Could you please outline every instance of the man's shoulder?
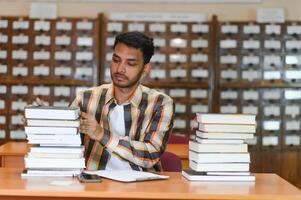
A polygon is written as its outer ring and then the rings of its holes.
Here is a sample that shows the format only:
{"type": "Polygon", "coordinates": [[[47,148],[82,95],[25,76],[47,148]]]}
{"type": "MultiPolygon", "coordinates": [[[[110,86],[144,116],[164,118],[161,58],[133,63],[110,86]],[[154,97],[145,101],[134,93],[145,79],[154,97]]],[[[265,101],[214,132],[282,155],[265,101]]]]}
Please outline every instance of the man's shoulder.
{"type": "Polygon", "coordinates": [[[142,89],[143,92],[148,94],[149,97],[156,98],[161,97],[163,98],[163,102],[168,103],[173,103],[173,99],[169,96],[163,92],[158,90],[147,87],[143,85],[141,85],[142,89]]]}
{"type": "Polygon", "coordinates": [[[103,85],[95,86],[91,87],[83,91],[97,92],[95,93],[100,92],[104,90],[108,90],[110,88],[111,84],[101,84],[103,85]]]}

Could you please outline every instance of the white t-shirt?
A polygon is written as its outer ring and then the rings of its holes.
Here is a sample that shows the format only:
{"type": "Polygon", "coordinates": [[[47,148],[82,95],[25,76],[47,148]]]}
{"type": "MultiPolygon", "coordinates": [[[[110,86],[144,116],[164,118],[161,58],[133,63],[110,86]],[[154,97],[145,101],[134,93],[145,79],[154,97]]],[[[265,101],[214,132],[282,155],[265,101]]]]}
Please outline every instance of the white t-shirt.
{"type": "MultiPolygon", "coordinates": [[[[127,105],[125,104],[119,105],[117,104],[111,111],[109,117],[110,121],[109,126],[110,124],[110,129],[112,133],[117,134],[123,136],[125,135],[124,113],[124,105],[127,105]]],[[[111,156],[106,166],[106,170],[130,170],[132,169],[127,161],[124,160],[120,158],[114,154],[111,154],[111,156]]]]}

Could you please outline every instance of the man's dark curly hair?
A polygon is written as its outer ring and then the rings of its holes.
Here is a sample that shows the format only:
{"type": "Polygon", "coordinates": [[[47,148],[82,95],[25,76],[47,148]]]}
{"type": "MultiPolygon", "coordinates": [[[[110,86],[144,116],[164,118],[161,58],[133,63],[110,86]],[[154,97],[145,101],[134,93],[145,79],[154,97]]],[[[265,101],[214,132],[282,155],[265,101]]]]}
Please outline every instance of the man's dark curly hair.
{"type": "Polygon", "coordinates": [[[145,64],[149,63],[154,53],[154,49],[153,38],[151,38],[140,32],[125,32],[127,33],[122,33],[116,36],[114,44],[114,50],[118,43],[122,43],[129,47],[134,47],[132,48],[140,49],[143,54],[144,60],[144,64],[145,64]]]}

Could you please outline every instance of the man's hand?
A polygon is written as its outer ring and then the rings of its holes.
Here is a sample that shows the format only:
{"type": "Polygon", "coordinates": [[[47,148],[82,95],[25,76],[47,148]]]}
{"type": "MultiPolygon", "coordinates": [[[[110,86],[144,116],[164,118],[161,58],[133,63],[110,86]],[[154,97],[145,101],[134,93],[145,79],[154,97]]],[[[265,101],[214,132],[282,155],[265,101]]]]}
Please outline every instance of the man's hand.
{"type": "MultiPolygon", "coordinates": [[[[44,101],[37,97],[35,101],[38,106],[44,106],[44,101]]],[[[23,127],[24,126],[28,125],[27,124],[27,122],[24,113],[21,120],[22,120],[23,127]]]]}
{"type": "Polygon", "coordinates": [[[103,130],[100,125],[93,116],[88,114],[84,112],[80,112],[81,119],[80,120],[80,133],[86,134],[92,139],[97,140],[99,141],[103,136],[103,130]]]}

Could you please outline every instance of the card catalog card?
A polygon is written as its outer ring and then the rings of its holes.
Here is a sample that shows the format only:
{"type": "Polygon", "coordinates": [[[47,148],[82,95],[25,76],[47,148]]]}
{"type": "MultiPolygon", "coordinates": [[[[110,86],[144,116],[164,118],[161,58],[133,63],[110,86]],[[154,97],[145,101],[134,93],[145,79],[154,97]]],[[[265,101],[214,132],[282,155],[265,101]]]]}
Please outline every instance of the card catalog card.
{"type": "Polygon", "coordinates": [[[170,77],[175,78],[183,78],[187,77],[187,70],[186,70],[182,68],[176,68],[178,69],[174,69],[170,70],[170,77]]]}
{"type": "Polygon", "coordinates": [[[81,22],[77,22],[76,24],[76,28],[79,30],[92,30],[93,28],[93,23],[88,21],[83,21],[81,22]]]}
{"type": "Polygon", "coordinates": [[[208,62],[208,55],[206,54],[199,53],[195,54],[192,54],[191,57],[191,61],[194,62],[208,62]]]}
{"type": "Polygon", "coordinates": [[[238,92],[236,91],[222,91],[221,94],[221,99],[233,99],[234,100],[238,98],[238,92]]]}
{"type": "Polygon", "coordinates": [[[285,63],[289,65],[296,65],[301,64],[301,56],[299,55],[287,55],[285,58],[285,63]]]}
{"type": "Polygon", "coordinates": [[[276,55],[265,55],[264,58],[264,66],[269,66],[273,64],[277,66],[281,65],[281,57],[276,55]]]}
{"type": "Polygon", "coordinates": [[[70,22],[62,21],[58,21],[60,22],[56,22],[56,29],[59,30],[70,31],[72,28],[72,23],[70,22]]]}
{"type": "Polygon", "coordinates": [[[220,43],[220,48],[228,49],[229,48],[237,48],[237,40],[229,39],[225,39],[227,40],[221,40],[220,43]]]}
{"type": "Polygon", "coordinates": [[[265,33],[271,35],[269,34],[274,34],[278,35],[281,34],[281,26],[279,25],[275,25],[269,24],[271,25],[265,25],[265,33]]]}
{"type": "Polygon", "coordinates": [[[192,69],[191,72],[191,76],[194,78],[208,78],[209,74],[208,69],[198,68],[196,69],[192,69]]]}
{"type": "Polygon", "coordinates": [[[7,86],[1,85],[0,86],[0,94],[6,94],[7,92],[7,86]]]}
{"type": "Polygon", "coordinates": [[[287,40],[285,43],[287,49],[301,49],[301,41],[299,40],[287,40]]]}
{"type": "Polygon", "coordinates": [[[4,73],[3,74],[7,73],[7,65],[0,64],[0,73],[4,73]]]}
{"type": "Polygon", "coordinates": [[[209,33],[209,26],[206,24],[193,24],[192,27],[192,32],[195,33],[209,33]]]}
{"type": "Polygon", "coordinates": [[[256,40],[244,40],[243,43],[243,48],[246,49],[259,49],[260,47],[260,41],[256,40]]]}
{"type": "Polygon", "coordinates": [[[258,143],[258,139],[257,136],[255,136],[252,138],[245,139],[245,143],[247,143],[249,145],[256,145],[258,143]]]}
{"type": "Polygon", "coordinates": [[[175,97],[186,97],[186,90],[184,89],[170,89],[169,94],[170,96],[175,97]]]}
{"type": "Polygon", "coordinates": [[[245,70],[247,71],[242,71],[242,79],[250,81],[256,80],[260,79],[260,74],[262,74],[258,71],[252,70],[245,70]]]}
{"type": "Polygon", "coordinates": [[[133,31],[144,32],[145,30],[145,24],[131,23],[129,24],[128,25],[128,31],[133,31]]]}
{"type": "Polygon", "coordinates": [[[179,38],[173,38],[175,39],[171,39],[170,42],[170,46],[176,48],[183,48],[187,47],[187,40],[179,38]]]}
{"type": "Polygon", "coordinates": [[[61,100],[63,101],[55,101],[53,102],[53,106],[63,107],[68,106],[69,106],[69,102],[65,101],[61,100]]]}
{"type": "Polygon", "coordinates": [[[5,107],[5,101],[4,100],[0,100],[0,109],[4,109],[5,107]]]}
{"type": "Polygon", "coordinates": [[[6,134],[5,135],[5,130],[0,130],[0,138],[5,138],[6,134]]]}
{"type": "Polygon", "coordinates": [[[285,78],[288,79],[298,79],[296,80],[301,79],[301,70],[287,70],[289,71],[285,71],[285,78]]]}
{"type": "Polygon", "coordinates": [[[251,64],[255,65],[259,65],[259,56],[243,56],[242,61],[244,65],[248,65],[251,64]]]}
{"type": "Polygon", "coordinates": [[[281,72],[279,71],[264,71],[263,78],[266,80],[270,80],[281,79],[281,72]]]}
{"type": "Polygon", "coordinates": [[[23,50],[13,50],[12,53],[12,58],[18,60],[26,60],[28,55],[28,52],[23,50]]]}
{"type": "Polygon", "coordinates": [[[93,52],[87,51],[84,51],[80,52],[76,52],[76,60],[81,61],[89,61],[93,60],[93,52]]]}
{"type": "Polygon", "coordinates": [[[110,32],[122,32],[122,23],[112,22],[108,22],[107,27],[107,31],[110,32]]]}
{"type": "Polygon", "coordinates": [[[208,105],[196,104],[197,105],[192,105],[191,108],[191,112],[194,113],[208,113],[209,109],[208,105]]]}
{"type": "Polygon", "coordinates": [[[280,116],[280,108],[281,107],[272,105],[270,106],[265,106],[264,109],[264,115],[267,116],[280,116]]]}
{"type": "Polygon", "coordinates": [[[279,142],[277,141],[279,140],[277,136],[263,136],[262,139],[262,145],[265,146],[277,146],[279,142]]]}
{"type": "Polygon", "coordinates": [[[33,89],[33,93],[34,95],[49,96],[50,94],[50,87],[42,86],[34,86],[33,89]]]}
{"type": "Polygon", "coordinates": [[[20,85],[15,85],[11,86],[11,93],[14,94],[27,94],[28,92],[28,86],[20,85]]]}
{"type": "Polygon", "coordinates": [[[175,113],[186,113],[186,105],[177,103],[175,105],[175,113]]]}
{"type": "Polygon", "coordinates": [[[246,34],[259,34],[260,32],[260,27],[259,25],[255,25],[249,24],[251,25],[244,25],[243,28],[243,33],[246,34]]]}
{"type": "Polygon", "coordinates": [[[171,32],[176,33],[186,33],[188,30],[188,26],[185,24],[171,24],[170,28],[171,30],[171,32]]]}
{"type": "Polygon", "coordinates": [[[21,100],[17,101],[12,101],[11,105],[11,109],[14,110],[24,110],[24,109],[27,104],[27,102],[23,101],[19,101],[21,100]]]}
{"type": "Polygon", "coordinates": [[[19,66],[20,67],[13,67],[13,73],[12,71],[13,75],[14,76],[27,76],[28,74],[28,68],[27,67],[23,67],[19,66]]]}
{"type": "Polygon", "coordinates": [[[286,135],[285,138],[285,145],[289,145],[298,146],[300,145],[300,136],[296,135],[286,135]]]}
{"type": "Polygon", "coordinates": [[[93,68],[89,67],[76,67],[76,68],[75,72],[76,76],[93,76],[93,68]]]}
{"type": "Polygon", "coordinates": [[[13,29],[28,29],[29,27],[29,21],[14,21],[13,24],[13,29]]]}
{"type": "Polygon", "coordinates": [[[35,21],[34,24],[34,30],[37,31],[41,31],[39,30],[44,31],[49,31],[50,29],[50,22],[48,21],[35,21]]]}
{"type": "Polygon", "coordinates": [[[246,100],[259,100],[259,91],[253,90],[249,90],[247,91],[243,91],[243,99],[246,100]]]}
{"type": "Polygon", "coordinates": [[[8,26],[8,20],[0,19],[0,28],[7,28],[8,26]]]}
{"type": "Polygon", "coordinates": [[[166,40],[162,38],[154,38],[153,42],[155,47],[165,47],[166,45],[166,40]]]}
{"type": "Polygon", "coordinates": [[[207,90],[203,89],[191,89],[190,92],[190,98],[206,98],[208,97],[208,93],[207,90]]]}
{"type": "Polygon", "coordinates": [[[293,117],[294,118],[299,115],[300,115],[300,109],[299,105],[286,105],[285,108],[285,115],[289,115],[293,117]]]}
{"type": "Polygon", "coordinates": [[[60,86],[58,87],[54,87],[54,95],[57,96],[66,96],[66,97],[70,96],[71,93],[70,89],[71,89],[70,87],[60,86]]]}
{"type": "Polygon", "coordinates": [[[256,106],[251,105],[247,106],[243,106],[242,109],[242,113],[247,114],[252,114],[257,115],[258,113],[258,107],[256,106]]]}
{"type": "Polygon", "coordinates": [[[58,45],[65,45],[66,46],[71,44],[71,38],[67,36],[57,36],[55,39],[55,44],[58,45]]]}
{"type": "Polygon", "coordinates": [[[281,41],[277,40],[265,40],[264,43],[264,47],[268,49],[281,49],[281,41]]]}
{"type": "Polygon", "coordinates": [[[194,48],[207,48],[208,46],[208,40],[200,39],[195,39],[197,40],[192,40],[191,42],[191,46],[194,48]]]}
{"type": "Polygon", "coordinates": [[[50,58],[50,52],[46,51],[34,51],[33,54],[33,59],[36,60],[49,60],[50,58]]]}
{"type": "Polygon", "coordinates": [[[149,31],[154,32],[166,32],[166,25],[164,24],[150,24],[149,27],[149,31]]]}
{"type": "Polygon", "coordinates": [[[237,56],[233,55],[223,55],[225,56],[220,56],[220,63],[223,64],[236,64],[237,62],[237,56]]]}
{"type": "Polygon", "coordinates": [[[280,130],[280,121],[264,121],[263,124],[263,129],[269,131],[276,131],[280,130]]]}
{"type": "Polygon", "coordinates": [[[291,35],[296,34],[301,34],[301,25],[288,25],[287,28],[287,33],[291,35]]]}
{"type": "Polygon", "coordinates": [[[93,41],[92,37],[88,37],[84,36],[86,37],[78,37],[77,40],[77,45],[80,46],[91,46],[93,45],[93,41]]]}
{"type": "Polygon", "coordinates": [[[0,33],[0,43],[3,44],[8,42],[8,36],[6,35],[4,35],[0,33]]]}
{"type": "Polygon", "coordinates": [[[173,128],[176,129],[185,129],[186,127],[186,120],[180,119],[174,119],[174,124],[173,128]]]}
{"type": "Polygon", "coordinates": [[[34,66],[33,71],[33,75],[36,76],[48,76],[50,74],[50,70],[48,66],[45,66],[42,65],[38,66],[34,66]]]}
{"type": "Polygon", "coordinates": [[[301,98],[301,91],[300,89],[296,89],[294,90],[285,90],[284,93],[285,99],[290,100],[300,100],[301,98]]]}
{"type": "Polygon", "coordinates": [[[11,118],[11,124],[14,125],[22,125],[23,124],[22,121],[22,117],[24,116],[20,115],[12,115],[11,118]]]}
{"type": "Polygon", "coordinates": [[[262,23],[273,23],[277,22],[284,23],[285,21],[285,15],[284,8],[257,8],[256,18],[257,22],[262,23]]]}
{"type": "Polygon", "coordinates": [[[221,78],[226,79],[237,79],[238,77],[238,72],[235,70],[222,70],[221,73],[221,78]]]}
{"type": "Polygon", "coordinates": [[[221,28],[221,32],[224,34],[231,33],[233,34],[238,33],[238,26],[236,25],[222,25],[221,28]]]}
{"type": "Polygon", "coordinates": [[[263,93],[263,99],[268,100],[279,100],[281,97],[281,91],[279,90],[264,90],[263,93]]]}
{"type": "Polygon", "coordinates": [[[44,46],[50,45],[50,39],[51,41],[50,36],[42,35],[38,35],[40,36],[36,36],[35,39],[35,45],[46,45],[44,46]]]}
{"type": "Polygon", "coordinates": [[[300,121],[293,120],[291,121],[286,121],[285,125],[285,129],[288,131],[299,131],[300,129],[300,121]]]}
{"type": "Polygon", "coordinates": [[[6,59],[7,57],[7,51],[5,50],[0,50],[0,59],[6,59]]]}
{"type": "Polygon", "coordinates": [[[29,40],[29,37],[25,35],[14,35],[16,36],[12,36],[12,43],[15,44],[28,44],[29,40]]]}
{"type": "MultiPolygon", "coordinates": [[[[6,117],[4,116],[0,116],[0,124],[3,124],[1,125],[6,124],[6,117]]],[[[0,102],[0,107],[1,105],[1,100],[0,102]]]]}
{"type": "Polygon", "coordinates": [[[54,72],[55,75],[58,76],[71,76],[72,71],[71,67],[59,66],[61,67],[55,67],[54,72]]]}
{"type": "Polygon", "coordinates": [[[71,52],[65,51],[59,51],[55,52],[55,60],[61,60],[66,61],[71,60],[71,54],[72,56],[71,52]]]}
{"type": "Polygon", "coordinates": [[[231,105],[224,105],[220,107],[221,114],[222,113],[237,113],[238,111],[238,110],[237,106],[231,105]]]}
{"type": "Polygon", "coordinates": [[[22,139],[22,140],[26,139],[26,136],[24,131],[22,130],[11,130],[10,133],[10,138],[13,139],[22,139]]]}
{"type": "MultiPolygon", "coordinates": [[[[107,62],[111,62],[112,60],[113,53],[112,52],[108,52],[107,54],[106,52],[106,60],[107,62]]],[[[153,58],[155,55],[152,57],[153,58]]]]}
{"type": "Polygon", "coordinates": [[[170,54],[169,57],[169,61],[172,63],[182,63],[187,62],[187,56],[184,54],[170,54]]]}
{"type": "Polygon", "coordinates": [[[149,74],[150,78],[155,79],[165,79],[166,77],[166,71],[163,69],[152,69],[149,74]]]}
{"type": "Polygon", "coordinates": [[[109,37],[107,38],[106,39],[106,45],[109,46],[114,46],[115,38],[113,37],[109,37]]]}

